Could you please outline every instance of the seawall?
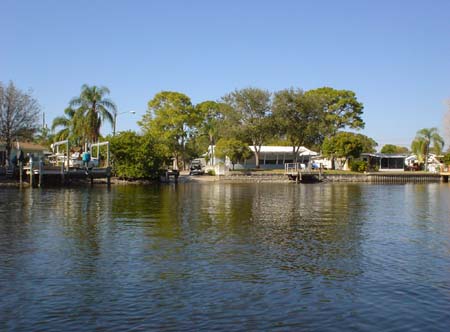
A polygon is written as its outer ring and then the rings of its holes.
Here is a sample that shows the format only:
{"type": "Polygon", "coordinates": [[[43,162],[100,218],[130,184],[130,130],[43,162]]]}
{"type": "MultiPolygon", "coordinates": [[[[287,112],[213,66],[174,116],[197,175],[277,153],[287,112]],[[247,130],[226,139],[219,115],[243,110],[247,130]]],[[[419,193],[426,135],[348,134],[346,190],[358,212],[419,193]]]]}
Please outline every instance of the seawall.
{"type": "MultiPolygon", "coordinates": [[[[321,174],[321,182],[352,182],[375,183],[421,183],[440,182],[442,177],[438,174],[414,173],[390,173],[379,172],[375,173],[371,173],[357,174],[353,173],[347,174],[321,174]]],[[[275,173],[276,174],[252,172],[253,173],[239,174],[231,174],[219,177],[219,181],[224,182],[252,182],[256,183],[265,182],[269,183],[274,182],[278,183],[283,182],[287,183],[292,182],[286,175],[275,173]]],[[[319,181],[319,174],[313,176],[319,181]]]]}

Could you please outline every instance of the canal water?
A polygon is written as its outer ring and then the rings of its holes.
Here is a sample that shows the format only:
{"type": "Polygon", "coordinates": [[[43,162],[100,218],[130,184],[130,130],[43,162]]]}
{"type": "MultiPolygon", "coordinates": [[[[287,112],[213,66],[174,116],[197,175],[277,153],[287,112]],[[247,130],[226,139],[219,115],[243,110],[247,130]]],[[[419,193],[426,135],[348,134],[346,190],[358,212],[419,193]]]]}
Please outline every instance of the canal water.
{"type": "Polygon", "coordinates": [[[187,183],[176,185],[154,186],[125,186],[61,189],[0,189],[0,331],[358,331],[450,331],[450,187],[446,184],[396,185],[346,184],[237,184],[187,183]]]}

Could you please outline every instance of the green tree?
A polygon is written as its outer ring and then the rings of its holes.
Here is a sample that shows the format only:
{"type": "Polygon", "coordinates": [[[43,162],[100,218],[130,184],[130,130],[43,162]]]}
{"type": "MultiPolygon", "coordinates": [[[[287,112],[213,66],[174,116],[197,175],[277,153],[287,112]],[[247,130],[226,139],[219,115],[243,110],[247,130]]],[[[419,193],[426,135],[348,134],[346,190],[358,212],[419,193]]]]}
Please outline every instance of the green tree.
{"type": "Polygon", "coordinates": [[[323,113],[318,106],[317,99],[311,96],[305,94],[302,90],[287,89],[275,93],[273,104],[273,114],[281,136],[286,137],[293,149],[293,153],[297,156],[301,145],[309,148],[322,144],[323,138],[321,128],[323,121],[323,113]]]}
{"type": "Polygon", "coordinates": [[[11,81],[8,86],[4,86],[0,81],[0,140],[5,142],[7,158],[9,160],[12,147],[13,140],[31,139],[36,131],[38,126],[38,118],[40,110],[37,100],[32,97],[30,92],[24,92],[17,88],[15,86],[11,81]]]}
{"type": "Polygon", "coordinates": [[[168,160],[169,152],[164,144],[158,141],[158,139],[148,134],[140,135],[132,131],[119,132],[115,137],[109,137],[114,173],[119,177],[125,179],[156,179],[159,171],[168,160]]]}
{"type": "Polygon", "coordinates": [[[411,148],[413,152],[418,156],[419,161],[420,161],[419,157],[423,156],[424,164],[425,172],[428,168],[428,156],[430,152],[431,144],[435,154],[441,154],[444,144],[444,140],[439,134],[437,128],[433,127],[434,128],[424,128],[418,131],[415,138],[412,143],[411,148]]]}
{"type": "MultiPolygon", "coordinates": [[[[208,138],[207,145],[205,146],[201,143],[205,141],[200,138],[197,140],[205,151],[209,151],[208,146],[214,146],[219,136],[224,123],[225,117],[223,111],[227,105],[213,101],[205,101],[195,106],[199,114],[202,119],[199,130],[199,134],[208,138]]],[[[213,153],[214,149],[211,149],[211,154],[208,159],[213,159],[214,157],[213,153]]]]}
{"type": "Polygon", "coordinates": [[[390,154],[404,154],[409,152],[409,149],[405,147],[395,145],[391,144],[387,144],[383,146],[381,150],[381,153],[390,154]]]}
{"type": "Polygon", "coordinates": [[[328,87],[324,87],[307,91],[305,95],[316,99],[324,113],[324,135],[329,137],[334,135],[341,129],[347,128],[356,129],[363,129],[365,124],[362,118],[363,110],[363,104],[357,100],[356,94],[352,91],[348,90],[338,90],[328,87]]]}
{"type": "Polygon", "coordinates": [[[446,153],[443,158],[443,161],[445,165],[450,165],[450,153],[446,153]]]}
{"type": "Polygon", "coordinates": [[[81,95],[72,99],[68,105],[76,111],[74,118],[84,119],[81,123],[77,124],[78,128],[83,132],[84,140],[88,142],[97,142],[100,136],[100,129],[103,122],[107,121],[112,125],[114,120],[114,116],[117,112],[116,106],[113,101],[105,97],[110,94],[109,88],[103,87],[91,86],[84,84],[81,88],[81,95]]]}
{"type": "Polygon", "coordinates": [[[337,158],[342,159],[341,168],[343,167],[346,161],[350,158],[357,158],[364,152],[374,152],[377,144],[374,140],[366,136],[361,134],[357,134],[349,132],[339,132],[334,137],[326,137],[322,145],[322,152],[324,156],[333,158],[337,158]]]}
{"type": "Polygon", "coordinates": [[[245,141],[247,141],[253,145],[256,164],[257,169],[260,165],[259,156],[262,144],[273,134],[274,122],[270,115],[271,113],[271,94],[269,91],[255,88],[244,88],[246,89],[236,90],[223,97],[223,101],[229,105],[239,116],[235,125],[235,128],[239,128],[240,134],[239,136],[245,141]]]}
{"type": "Polygon", "coordinates": [[[42,126],[44,127],[38,128],[33,140],[36,143],[49,148],[54,139],[50,129],[46,126],[42,126]]]}
{"type": "Polygon", "coordinates": [[[153,99],[148,102],[148,110],[141,121],[138,122],[144,131],[151,133],[153,136],[160,137],[168,147],[176,161],[178,166],[183,160],[183,168],[186,164],[186,144],[189,139],[195,136],[202,119],[201,114],[198,109],[194,108],[189,97],[179,92],[163,91],[155,95],[153,99]]]}
{"type": "Polygon", "coordinates": [[[234,165],[239,162],[249,158],[251,156],[252,152],[246,143],[234,138],[229,138],[227,139],[223,138],[219,139],[215,147],[216,152],[216,156],[222,159],[229,158],[232,164],[234,171],[234,165]]]}
{"type": "Polygon", "coordinates": [[[64,115],[54,118],[51,127],[52,131],[58,130],[54,135],[54,140],[57,141],[66,140],[66,139],[70,140],[71,144],[76,145],[76,146],[81,144],[84,136],[83,128],[84,130],[84,120],[82,112],[78,112],[71,107],[67,107],[64,111],[64,115]]]}

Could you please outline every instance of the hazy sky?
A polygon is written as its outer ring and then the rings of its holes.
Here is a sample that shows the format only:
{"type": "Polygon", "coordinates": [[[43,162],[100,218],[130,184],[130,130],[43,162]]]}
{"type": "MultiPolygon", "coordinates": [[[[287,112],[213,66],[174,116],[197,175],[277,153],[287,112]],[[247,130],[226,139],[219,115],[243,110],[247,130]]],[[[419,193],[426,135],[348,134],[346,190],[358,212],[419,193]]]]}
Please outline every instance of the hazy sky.
{"type": "MultiPolygon", "coordinates": [[[[364,105],[365,134],[371,136],[381,145],[388,143],[409,145],[418,129],[436,126],[443,132],[442,121],[446,108],[445,100],[450,98],[450,1],[368,1],[243,1],[111,1],[66,1],[0,0],[0,81],[6,83],[11,80],[21,89],[32,89],[49,121],[62,113],[71,98],[79,94],[82,83],[108,86],[120,112],[137,111],[137,115],[125,114],[119,115],[117,130],[140,129],[136,124],[147,108],[147,102],[160,90],[171,90],[185,93],[196,103],[206,100],[216,100],[232,90],[251,86],[275,91],[293,86],[307,90],[324,86],[353,90],[364,105]]],[[[105,135],[112,130],[108,124],[102,131],[105,135]]]]}

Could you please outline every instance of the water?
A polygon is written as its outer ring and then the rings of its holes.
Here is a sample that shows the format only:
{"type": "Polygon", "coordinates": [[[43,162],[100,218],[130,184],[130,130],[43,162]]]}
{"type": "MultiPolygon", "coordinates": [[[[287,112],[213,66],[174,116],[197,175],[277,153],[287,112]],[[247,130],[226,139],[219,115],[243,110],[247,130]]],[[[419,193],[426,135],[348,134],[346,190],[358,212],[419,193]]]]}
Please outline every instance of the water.
{"type": "Polygon", "coordinates": [[[449,185],[285,184],[201,184],[189,183],[176,186],[147,187],[131,186],[33,190],[0,189],[0,331],[251,331],[255,330],[298,331],[450,331],[450,189],[449,185]]]}

